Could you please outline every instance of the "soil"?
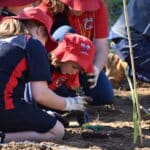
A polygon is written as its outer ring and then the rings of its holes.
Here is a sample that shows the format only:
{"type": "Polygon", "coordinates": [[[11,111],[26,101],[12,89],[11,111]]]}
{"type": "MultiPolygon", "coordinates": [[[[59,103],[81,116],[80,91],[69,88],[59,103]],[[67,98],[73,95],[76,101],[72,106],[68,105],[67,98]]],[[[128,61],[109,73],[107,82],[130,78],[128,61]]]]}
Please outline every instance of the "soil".
{"type": "MultiPolygon", "coordinates": [[[[89,116],[89,120],[91,125],[99,125],[98,131],[94,131],[90,129],[84,129],[79,126],[76,120],[76,117],[72,116],[71,118],[68,117],[70,121],[70,126],[66,130],[66,134],[63,140],[59,142],[46,142],[36,143],[28,141],[16,143],[17,142],[11,142],[7,144],[0,145],[1,150],[31,150],[150,150],[150,115],[148,115],[143,111],[141,109],[141,123],[142,131],[143,147],[140,143],[139,136],[136,144],[133,144],[133,132],[132,109],[132,104],[131,95],[130,91],[121,89],[114,89],[115,95],[115,101],[114,105],[110,106],[90,106],[88,109],[89,116]]],[[[145,86],[141,86],[137,88],[138,96],[140,104],[145,108],[150,111],[150,85],[145,86]]]]}

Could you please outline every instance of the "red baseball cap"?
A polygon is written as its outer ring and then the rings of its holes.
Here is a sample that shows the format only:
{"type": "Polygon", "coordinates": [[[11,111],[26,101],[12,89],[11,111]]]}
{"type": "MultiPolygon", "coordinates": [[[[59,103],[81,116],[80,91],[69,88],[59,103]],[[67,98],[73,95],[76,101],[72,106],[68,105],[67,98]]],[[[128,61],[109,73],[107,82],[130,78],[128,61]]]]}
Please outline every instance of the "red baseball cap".
{"type": "MultiPolygon", "coordinates": [[[[37,7],[39,8],[51,18],[51,22],[50,31],[52,26],[52,25],[54,21],[54,18],[49,10],[49,6],[48,8],[47,5],[43,3],[43,0],[37,7]]],[[[51,36],[51,38],[53,42],[49,41],[46,42],[46,47],[45,45],[47,52],[49,52],[56,48],[58,43],[59,42],[55,41],[51,36]]]]}
{"type": "Polygon", "coordinates": [[[67,33],[62,41],[58,44],[57,48],[52,51],[52,55],[56,56],[57,59],[61,62],[72,61],[77,63],[83,68],[85,72],[89,73],[93,73],[94,72],[93,63],[94,58],[95,54],[95,47],[92,41],[89,39],[81,35],[77,34],[67,33]]]}
{"type": "Polygon", "coordinates": [[[81,11],[93,11],[97,10],[100,6],[100,0],[61,0],[63,3],[69,6],[74,10],[81,11]]]}
{"type": "Polygon", "coordinates": [[[46,43],[46,47],[45,45],[47,51],[50,51],[57,47],[57,45],[58,43],[52,38],[50,33],[51,33],[52,22],[53,22],[51,17],[46,14],[43,10],[38,7],[28,7],[24,9],[16,16],[13,16],[13,18],[16,18],[24,20],[35,20],[41,23],[45,26],[48,33],[48,36],[49,38],[46,43]]]}
{"type": "Polygon", "coordinates": [[[10,6],[21,6],[25,5],[36,2],[38,0],[0,0],[0,5],[1,7],[10,6]]]}

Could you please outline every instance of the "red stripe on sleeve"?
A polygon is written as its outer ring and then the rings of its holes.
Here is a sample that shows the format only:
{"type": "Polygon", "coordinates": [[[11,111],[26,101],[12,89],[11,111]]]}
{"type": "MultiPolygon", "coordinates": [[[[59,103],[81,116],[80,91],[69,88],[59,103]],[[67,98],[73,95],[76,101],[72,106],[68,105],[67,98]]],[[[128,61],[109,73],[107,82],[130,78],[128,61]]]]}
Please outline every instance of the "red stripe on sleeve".
{"type": "Polygon", "coordinates": [[[15,108],[14,107],[12,95],[13,95],[13,92],[15,88],[18,84],[18,80],[17,79],[21,77],[23,72],[23,71],[27,69],[27,65],[26,60],[25,58],[21,60],[19,64],[18,64],[14,70],[11,75],[4,91],[4,96],[5,108],[6,110],[11,109],[15,108]]]}

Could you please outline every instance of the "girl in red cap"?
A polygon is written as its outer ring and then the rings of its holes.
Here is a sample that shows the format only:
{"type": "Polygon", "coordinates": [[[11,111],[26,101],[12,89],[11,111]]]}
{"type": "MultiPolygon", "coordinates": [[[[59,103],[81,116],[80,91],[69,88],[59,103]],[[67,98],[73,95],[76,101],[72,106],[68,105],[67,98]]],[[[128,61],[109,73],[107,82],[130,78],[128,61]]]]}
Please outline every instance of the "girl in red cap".
{"type": "MultiPolygon", "coordinates": [[[[50,88],[55,91],[63,85],[64,85],[69,89],[75,90],[74,91],[80,87],[79,78],[79,72],[82,71],[89,73],[93,73],[94,69],[93,66],[93,62],[95,54],[95,47],[91,40],[90,40],[87,38],[78,34],[74,34],[68,33],[64,38],[58,45],[56,49],[54,49],[51,53],[50,60],[51,58],[51,63],[54,69],[53,68],[52,77],[52,81],[49,85],[49,89],[50,88]]],[[[64,95],[62,96],[68,96],[71,94],[67,93],[69,94],[64,95]]],[[[63,95],[66,91],[62,91],[63,95]]]]}
{"type": "Polygon", "coordinates": [[[0,101],[0,121],[1,119],[0,127],[1,133],[0,131],[1,142],[18,141],[30,140],[37,141],[45,141],[62,139],[64,132],[64,128],[61,122],[60,122],[54,117],[48,114],[44,111],[37,107],[37,103],[48,108],[53,109],[64,111],[77,110],[84,110],[86,102],[85,101],[85,97],[71,97],[67,98],[56,95],[53,91],[48,88],[48,83],[50,80],[50,69],[48,59],[46,52],[44,48],[46,41],[51,38],[48,33],[47,25],[45,21],[50,21],[48,16],[39,9],[37,8],[28,8],[23,11],[17,16],[7,18],[2,21],[0,25],[0,101]],[[25,83],[30,82],[32,93],[33,98],[32,103],[26,102],[24,97],[25,83]]]}
{"type": "Polygon", "coordinates": [[[59,1],[63,3],[65,5],[65,9],[63,13],[59,13],[54,15],[54,23],[52,29],[52,35],[55,40],[60,41],[62,40],[66,33],[70,32],[75,33],[77,33],[86,37],[90,39],[94,42],[96,49],[96,53],[94,61],[94,73],[90,74],[81,74],[80,77],[81,84],[83,87],[86,95],[91,96],[93,99],[93,103],[97,105],[107,104],[111,104],[113,101],[114,96],[113,91],[112,85],[111,84],[104,72],[103,69],[107,59],[108,51],[108,45],[107,41],[108,31],[108,17],[106,8],[104,3],[103,0],[49,0],[49,5],[46,6],[49,7],[55,3],[55,1],[59,1]]]}

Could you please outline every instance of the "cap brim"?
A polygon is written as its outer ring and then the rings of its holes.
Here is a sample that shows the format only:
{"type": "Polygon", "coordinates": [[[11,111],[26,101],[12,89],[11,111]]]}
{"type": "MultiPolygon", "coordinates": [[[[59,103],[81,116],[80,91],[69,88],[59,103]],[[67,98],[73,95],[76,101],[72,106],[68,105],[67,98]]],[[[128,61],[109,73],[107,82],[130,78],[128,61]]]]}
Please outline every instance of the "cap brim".
{"type": "Polygon", "coordinates": [[[10,6],[14,6],[12,7],[17,6],[21,6],[25,5],[36,2],[38,0],[12,0],[14,1],[10,0],[1,0],[0,5],[0,7],[10,6]]]}
{"type": "MultiPolygon", "coordinates": [[[[58,42],[54,40],[51,36],[49,32],[49,30],[47,30],[48,34],[49,34],[48,39],[46,42],[45,46],[47,53],[51,52],[53,50],[58,46],[58,42]]],[[[16,16],[15,16],[12,17],[18,19],[20,18],[16,16]]],[[[27,20],[28,18],[27,19],[23,18],[21,19],[23,20],[27,20]]],[[[30,19],[32,19],[31,17],[30,19]]],[[[33,17],[33,19],[34,19],[34,18],[33,17]]],[[[35,20],[36,20],[36,19],[35,18],[35,20]]]]}
{"type": "Polygon", "coordinates": [[[99,0],[85,0],[87,1],[83,0],[75,0],[71,2],[69,1],[71,0],[61,0],[63,3],[69,6],[74,10],[81,11],[94,11],[100,8],[100,4],[99,0]]]}
{"type": "Polygon", "coordinates": [[[92,4],[91,8],[89,4],[88,4],[84,6],[78,6],[73,8],[74,10],[79,11],[95,11],[100,8],[99,7],[97,4],[97,6],[93,5],[92,4]]]}
{"type": "MultiPolygon", "coordinates": [[[[65,51],[62,51],[60,48],[60,44],[59,44],[56,49],[52,50],[51,53],[53,55],[58,59],[56,60],[60,60],[60,62],[63,56],[65,51]]],[[[63,50],[65,50],[64,48],[63,50]]]]}
{"type": "Polygon", "coordinates": [[[60,61],[62,62],[71,61],[75,62],[81,66],[81,68],[83,68],[86,73],[93,73],[94,71],[93,65],[91,64],[86,63],[84,58],[78,57],[76,55],[65,52],[63,56],[61,57],[60,61]]]}
{"type": "MultiPolygon", "coordinates": [[[[42,21],[41,23],[45,26],[45,27],[47,31],[48,35],[48,41],[47,39],[45,47],[48,53],[49,52],[50,52],[56,48],[58,44],[58,42],[54,40],[50,34],[50,29],[47,25],[46,27],[45,25],[42,21]]],[[[32,20],[33,19],[39,22],[40,22],[40,20],[31,15],[27,15],[27,14],[23,16],[11,16],[12,18],[24,20],[32,20]]]]}

